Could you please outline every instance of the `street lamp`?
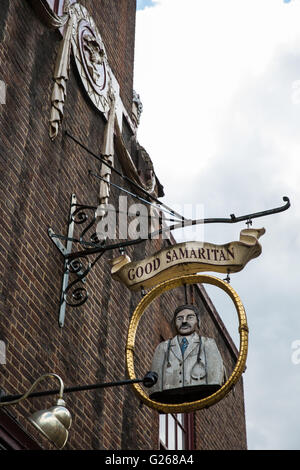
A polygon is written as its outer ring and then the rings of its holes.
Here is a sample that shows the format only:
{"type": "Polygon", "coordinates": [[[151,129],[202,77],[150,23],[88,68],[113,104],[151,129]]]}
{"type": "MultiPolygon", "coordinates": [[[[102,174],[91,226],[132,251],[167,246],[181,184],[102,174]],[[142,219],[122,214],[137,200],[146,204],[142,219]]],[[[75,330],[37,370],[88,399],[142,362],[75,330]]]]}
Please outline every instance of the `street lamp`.
{"type": "Polygon", "coordinates": [[[49,440],[59,449],[63,448],[67,441],[72,421],[71,414],[65,406],[65,402],[63,399],[63,393],[67,393],[90,390],[109,387],[127,385],[142,382],[145,387],[152,387],[157,381],[157,374],[154,372],[149,372],[141,379],[125,380],[116,382],[100,383],[65,388],[62,380],[56,373],[48,373],[43,375],[36,380],[25,394],[21,395],[1,395],[0,389],[0,407],[16,404],[28,398],[38,397],[50,395],[59,395],[55,405],[48,409],[37,411],[28,417],[29,421],[49,440]],[[54,377],[60,382],[60,389],[42,391],[38,392],[33,392],[39,382],[48,377],[54,377]]]}
{"type": "Polygon", "coordinates": [[[71,415],[65,406],[65,402],[63,398],[64,385],[62,379],[57,374],[51,373],[47,373],[38,378],[32,385],[26,393],[20,396],[19,395],[11,396],[2,396],[0,399],[0,406],[5,406],[19,403],[30,396],[35,396],[32,393],[40,381],[48,377],[55,377],[60,383],[59,396],[56,405],[52,406],[51,408],[38,411],[29,416],[28,419],[40,432],[54,444],[57,448],[62,449],[66,443],[68,438],[68,434],[72,421],[71,415]]]}

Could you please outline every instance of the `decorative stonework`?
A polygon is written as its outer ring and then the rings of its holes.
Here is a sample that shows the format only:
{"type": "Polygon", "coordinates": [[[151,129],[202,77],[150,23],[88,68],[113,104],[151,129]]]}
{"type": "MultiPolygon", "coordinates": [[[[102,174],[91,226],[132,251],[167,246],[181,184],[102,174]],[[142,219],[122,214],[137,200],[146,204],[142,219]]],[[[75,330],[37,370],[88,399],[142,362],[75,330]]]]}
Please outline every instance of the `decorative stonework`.
{"type": "MultiPolygon", "coordinates": [[[[64,104],[67,92],[67,83],[69,78],[70,56],[72,50],[80,77],[87,93],[92,102],[98,110],[104,114],[108,121],[112,105],[118,119],[120,112],[117,108],[116,96],[119,96],[119,86],[110,69],[104,45],[99,32],[93,19],[88,12],[86,8],[78,3],[70,5],[65,11],[68,19],[63,34],[63,38],[61,42],[57,56],[54,73],[54,85],[51,98],[50,137],[53,141],[58,134],[59,127],[62,121],[64,112],[64,104]]],[[[113,127],[113,123],[110,127],[110,134],[113,127]]]]}
{"type": "Polygon", "coordinates": [[[71,11],[74,16],[75,21],[73,22],[72,37],[72,48],[77,68],[84,87],[89,97],[98,110],[104,113],[108,112],[111,105],[110,98],[111,76],[105,49],[101,36],[95,23],[85,7],[79,4],[71,5],[71,11]]]}
{"type": "Polygon", "coordinates": [[[140,177],[142,181],[142,186],[150,193],[148,194],[152,194],[155,192],[156,188],[156,180],[153,163],[147,151],[138,142],[137,144],[138,152],[142,161],[143,161],[144,165],[144,170],[140,176],[140,177]]]}
{"type": "Polygon", "coordinates": [[[67,84],[69,77],[70,60],[71,40],[72,29],[74,20],[74,16],[69,10],[68,15],[68,21],[65,28],[63,38],[60,44],[56,60],[54,72],[53,76],[54,84],[51,97],[51,102],[50,125],[49,134],[52,141],[57,137],[60,124],[63,118],[64,110],[64,104],[67,92],[67,84]]]}
{"type": "Polygon", "coordinates": [[[28,0],[35,12],[48,27],[55,29],[63,27],[68,21],[68,16],[67,12],[69,5],[69,1],[65,1],[64,9],[64,13],[62,16],[58,16],[48,4],[47,0],[28,0]]]}
{"type": "Polygon", "coordinates": [[[133,97],[132,114],[135,126],[138,127],[140,122],[140,117],[142,113],[143,109],[143,106],[139,95],[135,92],[137,91],[133,90],[133,97]]]}

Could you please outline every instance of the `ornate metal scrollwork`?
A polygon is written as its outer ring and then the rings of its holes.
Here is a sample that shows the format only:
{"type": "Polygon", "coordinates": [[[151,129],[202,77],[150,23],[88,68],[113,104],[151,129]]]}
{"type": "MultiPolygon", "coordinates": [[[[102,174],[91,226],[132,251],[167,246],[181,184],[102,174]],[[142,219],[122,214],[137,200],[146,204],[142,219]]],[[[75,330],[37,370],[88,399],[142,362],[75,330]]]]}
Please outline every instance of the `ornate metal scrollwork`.
{"type": "Polygon", "coordinates": [[[83,286],[80,287],[76,284],[85,282],[85,278],[90,271],[92,266],[85,256],[83,257],[78,256],[78,257],[67,262],[67,270],[71,273],[76,275],[76,279],[69,283],[64,292],[64,299],[67,305],[74,307],[78,307],[84,304],[88,298],[88,294],[87,289],[83,286]],[[84,264],[82,260],[87,261],[88,266],[84,269],[84,264]]]}
{"type": "Polygon", "coordinates": [[[98,240],[95,232],[91,233],[87,240],[85,240],[85,237],[94,226],[97,218],[96,213],[96,206],[80,205],[75,205],[77,207],[72,215],[72,220],[75,224],[80,225],[85,223],[87,224],[79,235],[78,240],[81,244],[88,244],[92,243],[93,247],[98,240]],[[90,210],[90,214],[86,213],[90,210]]]}
{"type": "Polygon", "coordinates": [[[78,287],[73,290],[70,296],[72,300],[68,300],[69,296],[68,297],[69,292],[74,286],[75,283],[79,282],[79,280],[75,280],[74,282],[70,283],[66,290],[64,294],[65,301],[68,306],[77,307],[78,307],[84,304],[88,298],[88,293],[86,288],[84,287],[78,287]]]}
{"type": "MultiPolygon", "coordinates": [[[[59,325],[62,327],[64,323],[66,304],[74,307],[78,307],[84,304],[88,297],[87,289],[79,283],[85,283],[85,278],[93,267],[104,253],[111,250],[116,249],[120,251],[126,247],[144,242],[154,237],[154,235],[160,235],[167,230],[170,231],[183,226],[182,220],[166,228],[162,227],[159,230],[153,231],[144,238],[107,243],[107,240],[99,240],[94,228],[97,217],[97,207],[93,206],[77,204],[75,195],[73,194],[71,199],[70,212],[68,223],[68,232],[67,236],[55,234],[52,229],[48,228],[48,233],[51,239],[64,257],[64,268],[61,295],[59,318],[59,325]],[[74,226],[80,226],[86,224],[77,238],[73,238],[74,226]],[[73,242],[80,243],[81,250],[72,252],[73,242]],[[96,258],[92,262],[87,258],[96,254],[96,258]],[[75,275],[75,279],[69,282],[70,275],[75,275]],[[66,240],[66,246],[64,246],[60,240],[66,240]],[[87,266],[83,265],[83,260],[87,260],[87,266]]],[[[213,223],[234,223],[245,221],[248,225],[253,219],[285,211],[290,207],[290,202],[288,197],[283,197],[285,205],[264,211],[249,214],[237,217],[232,213],[229,218],[214,218],[194,220],[184,220],[184,226],[213,223]]],[[[225,280],[229,283],[230,279],[229,274],[225,280]]]]}
{"type": "Polygon", "coordinates": [[[94,231],[85,241],[84,239],[94,225],[96,220],[96,207],[87,205],[83,205],[77,204],[74,193],[71,198],[70,213],[68,220],[68,232],[67,237],[55,234],[51,229],[48,230],[49,236],[64,258],[64,267],[61,292],[59,314],[59,325],[61,328],[64,324],[66,306],[79,307],[83,305],[88,300],[88,292],[85,286],[86,277],[103,253],[101,250],[97,257],[92,261],[83,253],[78,252],[72,257],[72,251],[73,243],[77,242],[82,246],[97,246],[98,240],[94,231]],[[76,238],[73,237],[75,226],[81,226],[82,229],[76,238]],[[63,245],[60,240],[65,240],[67,245],[63,245]]]}
{"type": "Polygon", "coordinates": [[[88,220],[88,216],[84,210],[88,206],[81,206],[77,208],[72,215],[72,221],[77,224],[82,224],[88,220]]]}

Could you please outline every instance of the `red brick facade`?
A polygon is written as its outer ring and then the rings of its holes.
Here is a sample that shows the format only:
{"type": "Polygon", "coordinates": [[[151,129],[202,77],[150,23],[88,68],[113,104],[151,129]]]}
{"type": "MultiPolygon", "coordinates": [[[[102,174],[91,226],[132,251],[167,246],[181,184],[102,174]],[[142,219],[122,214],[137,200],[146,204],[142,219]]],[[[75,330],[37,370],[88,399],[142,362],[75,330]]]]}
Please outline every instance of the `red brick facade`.
{"type": "MultiPolygon", "coordinates": [[[[86,277],[86,286],[90,294],[86,303],[78,308],[67,307],[64,328],[58,327],[58,311],[64,260],[48,236],[49,226],[57,233],[66,235],[71,193],[75,193],[79,204],[98,205],[99,181],[89,175],[89,170],[99,171],[99,162],[65,135],[66,129],[95,153],[99,154],[103,138],[105,120],[90,102],[81,83],[73,59],[71,63],[62,127],[53,143],[48,136],[53,69],[61,37],[59,31],[47,28],[27,1],[2,1],[0,23],[0,78],[6,85],[6,104],[0,105],[1,224],[0,253],[1,280],[0,339],[6,346],[6,363],[0,366],[0,386],[7,394],[24,393],[41,374],[54,372],[62,377],[66,387],[126,379],[125,360],[126,335],[132,313],[141,298],[141,293],[133,293],[111,278],[109,259],[120,254],[117,250],[105,253],[86,277]]],[[[72,393],[65,396],[73,421],[66,449],[131,449],[151,450],[159,448],[158,413],[140,404],[130,387],[117,387],[94,391],[72,393]]],[[[136,0],[81,1],[94,18],[105,44],[111,68],[120,85],[120,95],[127,113],[131,115],[132,101],[135,19],[136,0]]],[[[246,449],[246,438],[243,387],[241,380],[232,392],[221,402],[209,409],[195,413],[194,449],[246,449]]],[[[186,299],[183,288],[154,301],[140,326],[137,343],[137,375],[143,376],[150,366],[154,345],[169,333],[168,324],[173,308],[186,299]]],[[[232,368],[236,359],[236,351],[202,286],[194,287],[193,296],[203,312],[203,334],[215,336],[228,369],[232,368]]],[[[45,449],[54,448],[24,419],[30,412],[50,406],[54,401],[50,397],[30,399],[2,411],[6,419],[0,417],[0,432],[12,413],[27,437],[45,449]]],[[[129,247],[126,252],[134,260],[141,259],[161,248],[163,242],[156,240],[129,247]]],[[[118,176],[113,173],[112,182],[133,190],[118,176]]],[[[113,188],[109,202],[118,203],[119,191],[113,188]]],[[[57,388],[57,383],[45,381],[39,388],[57,388]]],[[[130,127],[124,125],[123,133],[125,141],[129,143],[130,127]]],[[[123,171],[116,153],[115,168],[123,171]]]]}

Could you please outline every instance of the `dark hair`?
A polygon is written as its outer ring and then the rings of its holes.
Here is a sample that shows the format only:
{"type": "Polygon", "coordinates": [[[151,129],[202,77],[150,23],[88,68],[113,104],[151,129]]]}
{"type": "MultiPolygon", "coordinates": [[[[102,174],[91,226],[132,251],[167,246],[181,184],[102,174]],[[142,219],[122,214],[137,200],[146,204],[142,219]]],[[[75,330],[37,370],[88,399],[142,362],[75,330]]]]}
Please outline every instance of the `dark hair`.
{"type": "Polygon", "coordinates": [[[186,309],[192,310],[196,314],[198,325],[199,328],[200,324],[200,314],[199,310],[195,305],[189,304],[185,304],[176,308],[173,315],[173,323],[175,327],[175,320],[179,312],[186,309]]]}

